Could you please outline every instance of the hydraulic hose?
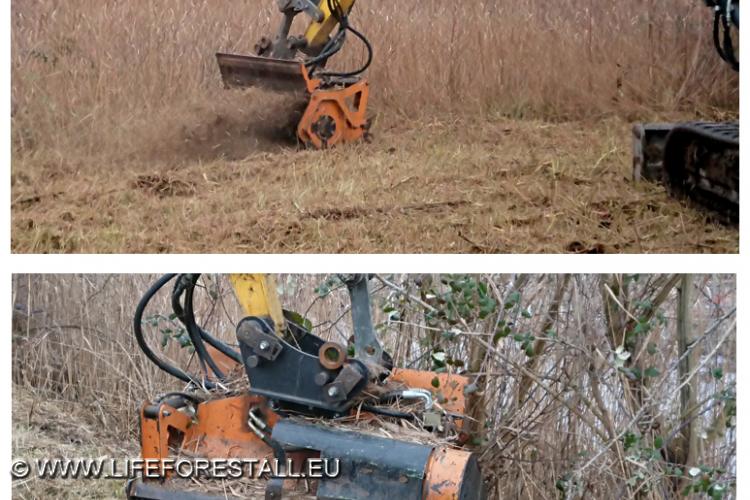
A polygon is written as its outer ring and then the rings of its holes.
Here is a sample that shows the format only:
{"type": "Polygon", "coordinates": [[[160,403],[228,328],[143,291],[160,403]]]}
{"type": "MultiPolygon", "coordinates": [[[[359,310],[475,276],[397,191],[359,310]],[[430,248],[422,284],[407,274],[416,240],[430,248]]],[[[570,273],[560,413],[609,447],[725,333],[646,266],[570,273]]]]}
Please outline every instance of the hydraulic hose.
{"type": "MultiPolygon", "coordinates": [[[[200,337],[210,345],[225,355],[229,357],[238,363],[242,363],[242,355],[220,340],[213,336],[198,325],[200,333],[200,337]]],[[[172,293],[172,305],[173,311],[176,316],[187,330],[187,321],[185,312],[180,301],[181,296],[184,289],[184,284],[177,280],[172,293]]],[[[193,319],[194,322],[194,314],[193,319]]]]}
{"type": "Polygon", "coordinates": [[[194,279],[185,291],[185,306],[186,326],[190,337],[194,345],[196,354],[199,358],[205,370],[205,363],[209,366],[214,373],[220,380],[224,380],[226,377],[222,370],[218,367],[213,358],[207,351],[201,333],[201,329],[196,325],[193,307],[193,296],[198,275],[194,275],[194,279]]]}
{"type": "MultiPolygon", "coordinates": [[[[180,298],[185,289],[185,284],[178,280],[175,285],[172,296],[172,303],[173,311],[177,317],[187,330],[189,327],[189,322],[193,323],[199,332],[201,338],[210,345],[238,363],[242,363],[242,355],[223,342],[206,331],[196,323],[191,299],[190,315],[187,314],[180,303],[180,298]]],[[[191,286],[188,280],[188,286],[191,286]]]]}
{"type": "MultiPolygon", "coordinates": [[[[172,299],[172,303],[175,314],[184,326],[194,350],[200,366],[201,371],[205,378],[209,376],[205,360],[199,347],[196,345],[200,343],[200,336],[196,334],[195,330],[190,323],[187,313],[180,303],[180,298],[195,286],[199,275],[185,274],[181,274],[177,278],[173,292],[172,299]]],[[[190,299],[192,303],[192,295],[190,299]]]]}
{"type": "Polygon", "coordinates": [[[343,44],[345,40],[346,31],[340,28],[338,32],[328,41],[318,55],[306,61],[305,64],[307,67],[311,67],[319,65],[324,65],[327,60],[328,59],[337,53],[343,48],[343,44]]]}
{"type": "Polygon", "coordinates": [[[144,353],[157,367],[176,378],[187,383],[191,383],[199,387],[204,386],[210,389],[215,388],[215,384],[207,380],[202,383],[184,371],[160,358],[149,346],[144,337],[142,326],[143,315],[146,308],[156,293],[177,275],[175,274],[166,274],[154,283],[147,291],[138,303],[134,316],[133,325],[135,337],[140,348],[144,353]]]}
{"type": "Polygon", "coordinates": [[[173,397],[181,398],[190,402],[197,405],[203,402],[203,400],[195,395],[190,393],[182,392],[169,392],[164,394],[159,397],[158,402],[160,402],[173,397]]]}
{"type": "Polygon", "coordinates": [[[242,359],[241,354],[223,342],[201,328],[199,327],[201,338],[213,347],[236,362],[241,364],[243,360],[242,359]]]}
{"type": "Polygon", "coordinates": [[[372,46],[368,39],[360,32],[351,26],[348,19],[338,0],[327,0],[329,10],[339,23],[340,28],[336,35],[326,44],[320,54],[306,62],[306,66],[310,67],[322,63],[340,51],[343,47],[346,37],[347,31],[352,33],[363,42],[367,51],[367,60],[363,66],[353,71],[345,72],[325,72],[320,74],[321,77],[338,77],[345,78],[358,76],[363,73],[371,66],[374,56],[374,51],[372,46]]]}
{"type": "Polygon", "coordinates": [[[321,76],[326,76],[330,77],[332,76],[345,78],[357,76],[365,72],[371,66],[374,56],[374,51],[370,42],[363,34],[348,24],[344,28],[351,32],[364,43],[368,54],[365,64],[360,68],[356,70],[348,72],[326,72],[321,74],[321,76]]]}
{"type": "Polygon", "coordinates": [[[707,4],[715,9],[713,31],[713,41],[717,51],[722,59],[728,63],[735,71],[739,71],[739,62],[737,59],[731,33],[733,23],[739,30],[739,2],[732,0],[725,0],[723,4],[719,5],[716,1],[707,1],[707,4]]]}

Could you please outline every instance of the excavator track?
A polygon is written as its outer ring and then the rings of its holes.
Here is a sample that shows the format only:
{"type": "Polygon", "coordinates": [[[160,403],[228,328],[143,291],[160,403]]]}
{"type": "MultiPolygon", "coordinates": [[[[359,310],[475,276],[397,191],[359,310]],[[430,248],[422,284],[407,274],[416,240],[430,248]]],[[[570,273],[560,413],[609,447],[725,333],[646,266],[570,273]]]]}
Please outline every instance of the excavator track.
{"type": "Polygon", "coordinates": [[[710,212],[713,219],[725,224],[733,225],[739,223],[739,124],[735,122],[689,122],[685,123],[660,123],[640,124],[634,125],[634,165],[633,176],[636,181],[643,179],[663,183],[672,196],[687,199],[710,212]]]}
{"type": "Polygon", "coordinates": [[[666,142],[664,152],[664,173],[667,186],[672,195],[685,197],[710,210],[722,223],[735,224],[739,223],[739,123],[732,123],[691,122],[677,125],[671,131],[666,142]]]}

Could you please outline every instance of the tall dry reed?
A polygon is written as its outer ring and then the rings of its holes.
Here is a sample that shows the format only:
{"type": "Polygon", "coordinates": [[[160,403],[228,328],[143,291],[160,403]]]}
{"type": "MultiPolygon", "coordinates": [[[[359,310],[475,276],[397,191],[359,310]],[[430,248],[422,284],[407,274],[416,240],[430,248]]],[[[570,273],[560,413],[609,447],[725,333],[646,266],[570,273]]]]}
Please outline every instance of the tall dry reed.
{"type": "MultiPolygon", "coordinates": [[[[696,466],[715,484],[731,487],[736,473],[736,432],[732,414],[737,369],[735,336],[736,304],[735,279],[731,276],[696,276],[691,279],[691,297],[686,308],[680,308],[681,276],[487,275],[474,277],[500,307],[486,317],[464,312],[454,327],[436,323],[423,302],[442,309],[429,289],[445,295],[465,277],[442,275],[384,276],[371,282],[377,332],[398,366],[435,370],[438,351],[451,361],[447,369],[466,373],[476,382],[469,398],[481,441],[476,443],[492,490],[503,498],[671,498],[691,481],[685,473],[696,466]],[[690,378],[683,382],[680,365],[686,358],[679,340],[679,324],[687,316],[693,333],[690,378]],[[695,427],[695,456],[685,457],[685,433],[695,427]],[[695,406],[682,410],[685,386],[694,391],[695,406]],[[508,325],[514,333],[503,338],[501,325],[508,325]],[[632,351],[626,359],[621,345],[632,351]]],[[[101,425],[103,436],[138,443],[138,410],[144,399],[181,387],[181,383],[156,370],[137,349],[130,324],[135,305],[154,277],[134,275],[17,275],[13,282],[13,382],[39,399],[77,405],[81,413],[101,425]]],[[[284,305],[309,317],[317,334],[340,342],[349,338],[348,299],[344,289],[334,290],[323,299],[314,289],[325,281],[323,276],[289,275],[278,278],[284,305]]],[[[207,330],[231,342],[236,321],[242,316],[225,277],[207,276],[197,302],[197,317],[207,330]]],[[[161,350],[159,328],[147,327],[150,344],[182,365],[198,370],[189,353],[173,344],[161,350]]],[[[145,316],[170,313],[167,293],[158,296],[145,316]]]]}
{"type": "MultiPolygon", "coordinates": [[[[554,119],[596,117],[606,113],[619,113],[629,119],[641,119],[676,110],[704,113],[717,109],[737,110],[738,80],[714,54],[710,39],[710,11],[697,0],[584,1],[560,0],[475,0],[460,2],[437,0],[413,2],[360,0],[351,21],[371,38],[377,56],[369,74],[373,87],[374,111],[389,120],[414,120],[434,113],[493,114],[554,119]]],[[[152,143],[188,119],[219,107],[253,120],[247,109],[264,103],[250,102],[222,89],[213,55],[215,51],[249,52],[260,36],[274,32],[278,18],[274,2],[257,0],[209,1],[168,0],[133,2],[86,0],[13,0],[12,5],[12,92],[14,152],[22,155],[44,150],[53,155],[125,156],[152,143]]],[[[363,51],[354,38],[337,65],[350,68],[360,63],[363,51]]]]}

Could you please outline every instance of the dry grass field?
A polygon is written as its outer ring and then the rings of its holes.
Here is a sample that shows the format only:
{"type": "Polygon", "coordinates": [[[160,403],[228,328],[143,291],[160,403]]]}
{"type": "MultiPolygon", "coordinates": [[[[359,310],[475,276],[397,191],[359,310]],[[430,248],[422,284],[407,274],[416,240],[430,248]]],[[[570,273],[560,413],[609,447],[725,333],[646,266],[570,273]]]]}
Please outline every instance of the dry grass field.
{"type": "MultiPolygon", "coordinates": [[[[381,277],[399,287],[399,292],[375,278],[371,283],[375,323],[385,349],[392,354],[396,365],[428,370],[436,368],[431,354],[442,352],[452,361],[442,368],[472,376],[477,389],[471,396],[480,437],[475,444],[494,498],[569,500],[618,498],[643,500],[736,498],[736,286],[734,276],[541,275],[398,275],[381,277]],[[426,311],[413,297],[428,289],[450,297],[452,288],[472,280],[485,286],[497,307],[482,319],[470,305],[453,328],[439,322],[440,335],[429,326],[426,311]],[[499,320],[510,326],[512,333],[500,338],[496,333],[499,320]],[[678,493],[695,484],[704,490],[686,497],[678,493]],[[689,342],[683,345],[684,324],[689,325],[689,342]],[[688,380],[691,391],[680,390],[688,380]]],[[[12,377],[13,385],[13,458],[69,457],[136,457],[139,453],[138,412],[144,400],[184,386],[153,366],[138,348],[131,328],[136,303],[156,277],[143,275],[16,275],[13,279],[12,377]]],[[[320,337],[338,342],[351,336],[347,292],[339,288],[322,298],[315,290],[327,277],[311,275],[285,275],[277,278],[284,306],[305,314],[320,337]]],[[[206,330],[231,343],[241,314],[226,277],[206,275],[196,301],[196,317],[206,330]]],[[[47,481],[30,478],[14,481],[13,498],[122,498],[123,481],[47,481]]],[[[159,328],[148,324],[147,340],[161,355],[198,374],[197,362],[174,341],[161,348],[159,328]]],[[[169,292],[158,293],[146,316],[170,313],[169,292]]]]}
{"type": "MultiPolygon", "coordinates": [[[[736,118],[739,81],[714,53],[710,39],[710,13],[701,2],[686,0],[618,2],[471,1],[359,2],[351,20],[372,40],[377,56],[368,76],[372,84],[373,141],[330,151],[302,151],[279,132],[292,105],[282,96],[224,91],[212,55],[217,51],[248,53],[257,39],[275,29],[275,3],[252,0],[224,2],[166,0],[141,2],[81,0],[13,0],[12,5],[12,250],[23,252],[737,252],[739,231],[710,224],[702,213],[668,198],[662,188],[630,182],[630,124],[635,121],[736,118]]],[[[335,64],[352,68],[363,57],[355,40],[335,64]]]]}

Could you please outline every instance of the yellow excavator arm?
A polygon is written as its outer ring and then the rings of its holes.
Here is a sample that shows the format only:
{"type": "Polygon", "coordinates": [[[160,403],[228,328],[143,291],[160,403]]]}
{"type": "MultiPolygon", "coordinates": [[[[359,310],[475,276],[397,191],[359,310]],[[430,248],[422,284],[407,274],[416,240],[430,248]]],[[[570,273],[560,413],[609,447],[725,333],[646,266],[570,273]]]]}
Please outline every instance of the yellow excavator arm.
{"type": "Polygon", "coordinates": [[[273,321],[279,335],[284,323],[283,311],[277,293],[276,282],[273,276],[262,274],[231,274],[230,279],[238,301],[247,316],[270,317],[273,321]]]}
{"type": "Polygon", "coordinates": [[[319,21],[313,21],[306,30],[305,37],[308,48],[316,48],[321,47],[327,43],[330,35],[340,22],[336,14],[331,11],[331,7],[346,15],[350,14],[356,0],[319,0],[318,8],[323,13],[323,20],[319,21]]]}
{"type": "MultiPolygon", "coordinates": [[[[333,53],[339,50],[341,40],[339,35],[331,35],[338,26],[342,32],[348,30],[348,17],[356,0],[277,0],[277,6],[283,17],[277,32],[272,38],[264,36],[255,47],[256,55],[281,60],[294,60],[299,50],[315,59],[322,52],[328,52],[334,48],[328,44],[339,45],[333,53]],[[289,35],[295,18],[301,14],[305,14],[311,21],[303,36],[289,35]]],[[[324,56],[319,62],[323,62],[328,58],[324,56]]]]}

